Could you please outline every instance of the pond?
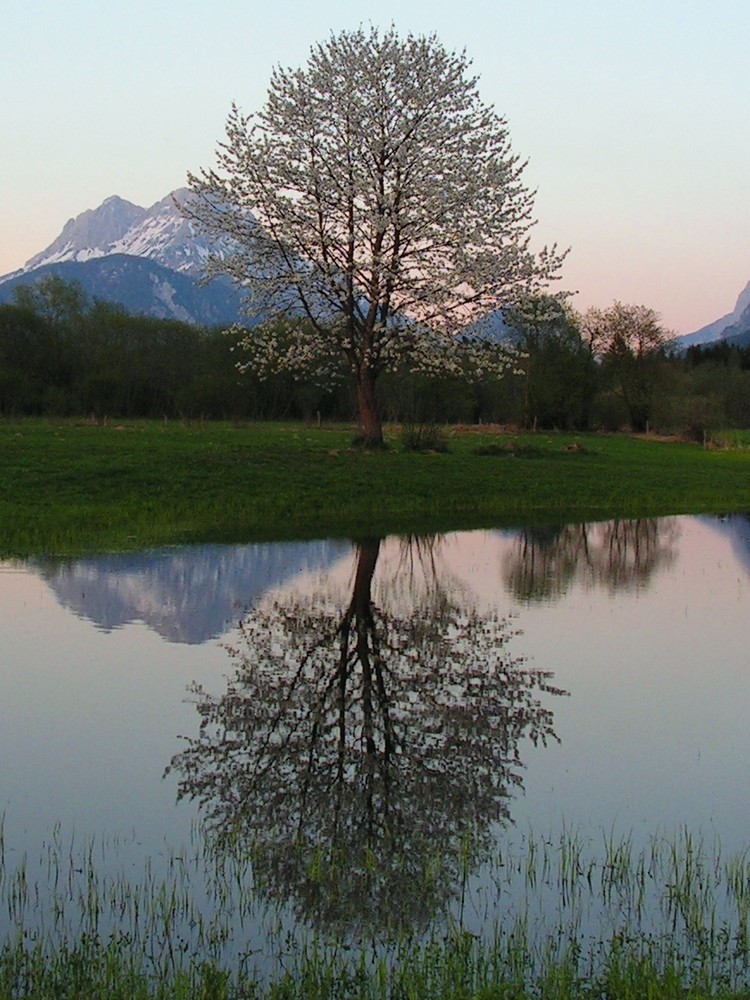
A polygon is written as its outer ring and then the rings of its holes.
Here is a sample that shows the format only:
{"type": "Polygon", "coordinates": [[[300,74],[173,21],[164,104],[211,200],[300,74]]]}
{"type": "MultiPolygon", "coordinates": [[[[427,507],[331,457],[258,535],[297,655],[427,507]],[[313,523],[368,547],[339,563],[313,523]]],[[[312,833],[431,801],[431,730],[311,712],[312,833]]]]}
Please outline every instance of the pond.
{"type": "MultiPolygon", "coordinates": [[[[667,844],[709,843],[729,856],[750,844],[750,805],[744,772],[750,756],[750,614],[750,518],[737,516],[649,519],[423,537],[183,548],[72,560],[40,559],[0,564],[0,750],[4,853],[0,889],[7,896],[22,868],[25,898],[2,908],[0,932],[48,934],[83,924],[79,911],[94,882],[106,899],[93,918],[110,930],[140,891],[151,894],[178,870],[191,895],[183,910],[183,947],[222,910],[222,929],[207,935],[216,954],[240,953],[261,969],[310,928],[362,940],[389,933],[422,932],[447,913],[474,934],[495,926],[519,890],[518,877],[530,847],[565,844],[579,855],[624,845],[635,858],[662,836],[667,844]]],[[[560,909],[560,870],[543,906],[560,909]]]]}

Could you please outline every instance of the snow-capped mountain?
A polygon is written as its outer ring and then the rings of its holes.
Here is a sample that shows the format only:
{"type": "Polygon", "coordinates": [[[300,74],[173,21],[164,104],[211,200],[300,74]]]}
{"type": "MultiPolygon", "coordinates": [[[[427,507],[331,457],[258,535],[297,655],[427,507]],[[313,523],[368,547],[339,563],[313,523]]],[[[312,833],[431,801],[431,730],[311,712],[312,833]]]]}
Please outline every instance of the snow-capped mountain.
{"type": "Polygon", "coordinates": [[[115,196],[107,198],[98,208],[85,211],[67,222],[52,244],[28,260],[22,269],[0,278],[0,302],[11,300],[14,287],[54,274],[68,281],[78,281],[91,297],[119,303],[130,311],[163,318],[171,318],[202,325],[229,325],[242,319],[240,291],[227,279],[217,279],[206,283],[201,280],[208,255],[214,248],[207,239],[196,233],[193,223],[182,214],[179,206],[190,200],[190,189],[182,188],[174,191],[147,209],[115,196]]]}
{"type": "Polygon", "coordinates": [[[686,348],[692,345],[707,344],[725,339],[730,340],[750,333],[750,281],[738,297],[733,311],[693,333],[677,338],[681,347],[686,348]]]}
{"type": "Polygon", "coordinates": [[[197,235],[193,223],[181,214],[179,206],[185,204],[191,195],[188,189],[179,189],[158,202],[149,209],[138,224],[130,228],[127,232],[115,245],[114,252],[155,259],[165,266],[177,271],[201,275],[212,247],[205,238],[197,235]]]}
{"type": "Polygon", "coordinates": [[[14,276],[47,264],[70,260],[81,261],[108,254],[111,245],[122,237],[142,219],[145,210],[114,195],[107,199],[98,209],[86,211],[66,223],[60,235],[51,245],[30,259],[14,276]]]}
{"type": "Polygon", "coordinates": [[[98,208],[86,211],[66,223],[60,235],[49,247],[32,257],[18,273],[24,273],[45,265],[67,261],[83,261],[114,254],[125,254],[152,259],[173,270],[200,273],[211,248],[207,240],[197,235],[191,222],[181,214],[178,205],[186,203],[190,196],[189,189],[177,189],[147,209],[135,205],[117,196],[108,197],[98,208]]]}

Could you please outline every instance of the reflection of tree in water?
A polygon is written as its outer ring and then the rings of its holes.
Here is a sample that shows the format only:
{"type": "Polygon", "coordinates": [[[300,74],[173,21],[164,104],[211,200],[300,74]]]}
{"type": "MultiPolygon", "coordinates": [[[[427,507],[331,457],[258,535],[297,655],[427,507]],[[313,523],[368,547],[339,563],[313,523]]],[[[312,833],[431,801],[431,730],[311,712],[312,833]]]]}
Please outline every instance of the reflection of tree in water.
{"type": "Polygon", "coordinates": [[[611,592],[645,587],[659,568],[670,566],[676,557],[677,523],[674,518],[642,518],[598,523],[528,529],[521,532],[504,562],[503,573],[506,585],[518,600],[528,601],[560,597],[577,580],[588,586],[606,586],[611,592]]]}
{"type": "Polygon", "coordinates": [[[225,694],[217,697],[195,687],[201,731],[171,763],[180,774],[180,795],[198,799],[211,829],[221,838],[251,840],[256,875],[269,892],[294,901],[299,917],[359,935],[371,929],[424,923],[451,894],[460,878],[462,844],[481,854],[492,822],[507,818],[509,795],[521,782],[520,740],[525,737],[536,743],[553,736],[551,710],[540,704],[540,693],[561,693],[549,685],[550,673],[528,667],[506,649],[512,632],[504,620],[459,606],[437,582],[433,547],[423,542],[407,545],[394,585],[411,598],[405,611],[383,611],[373,601],[373,577],[380,550],[379,540],[359,543],[350,601],[337,602],[321,592],[250,611],[239,626],[239,642],[232,652],[236,669],[225,694]]]}

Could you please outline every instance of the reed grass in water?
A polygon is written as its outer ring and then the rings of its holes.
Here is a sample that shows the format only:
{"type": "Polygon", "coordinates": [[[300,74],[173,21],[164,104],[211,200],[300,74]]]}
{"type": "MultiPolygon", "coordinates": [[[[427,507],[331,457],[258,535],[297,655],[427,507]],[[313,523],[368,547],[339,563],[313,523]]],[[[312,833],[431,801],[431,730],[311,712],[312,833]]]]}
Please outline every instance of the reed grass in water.
{"type": "Polygon", "coordinates": [[[252,859],[238,850],[220,856],[205,846],[197,830],[191,846],[176,851],[165,846],[157,858],[142,860],[134,878],[135,837],[77,841],[56,828],[35,855],[27,854],[12,862],[0,828],[0,998],[129,998],[360,998],[364,1000],[534,998],[737,998],[750,996],[750,851],[725,855],[719,845],[683,830],[670,838],[654,837],[645,845],[607,834],[596,842],[570,830],[553,837],[525,836],[516,847],[498,851],[479,877],[465,876],[449,912],[437,915],[427,935],[363,942],[336,940],[295,925],[285,904],[270,901],[253,881],[252,859]]]}

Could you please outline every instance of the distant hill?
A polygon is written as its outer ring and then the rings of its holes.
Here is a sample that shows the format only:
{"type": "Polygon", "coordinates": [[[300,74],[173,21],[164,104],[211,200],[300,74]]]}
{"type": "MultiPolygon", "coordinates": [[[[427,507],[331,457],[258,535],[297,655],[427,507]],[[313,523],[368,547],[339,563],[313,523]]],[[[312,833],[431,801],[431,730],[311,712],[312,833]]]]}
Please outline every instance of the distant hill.
{"type": "Polygon", "coordinates": [[[241,291],[228,279],[216,279],[208,283],[202,281],[204,265],[213,247],[206,239],[196,234],[192,223],[181,214],[177,205],[190,197],[189,189],[178,189],[146,210],[117,196],[107,198],[98,208],[86,211],[68,221],[52,244],[34,256],[18,271],[0,278],[0,303],[9,301],[16,286],[33,282],[54,273],[67,281],[78,281],[91,297],[118,303],[132,312],[163,318],[172,318],[200,325],[228,325],[241,320],[241,291]]]}
{"type": "Polygon", "coordinates": [[[0,285],[0,302],[11,302],[15,287],[35,282],[51,275],[58,276],[67,282],[77,281],[90,297],[119,304],[132,313],[179,320],[202,326],[229,326],[241,320],[241,300],[239,289],[227,279],[218,278],[205,285],[189,274],[170,269],[151,259],[118,253],[84,260],[66,260],[44,264],[4,279],[0,285]]]}

